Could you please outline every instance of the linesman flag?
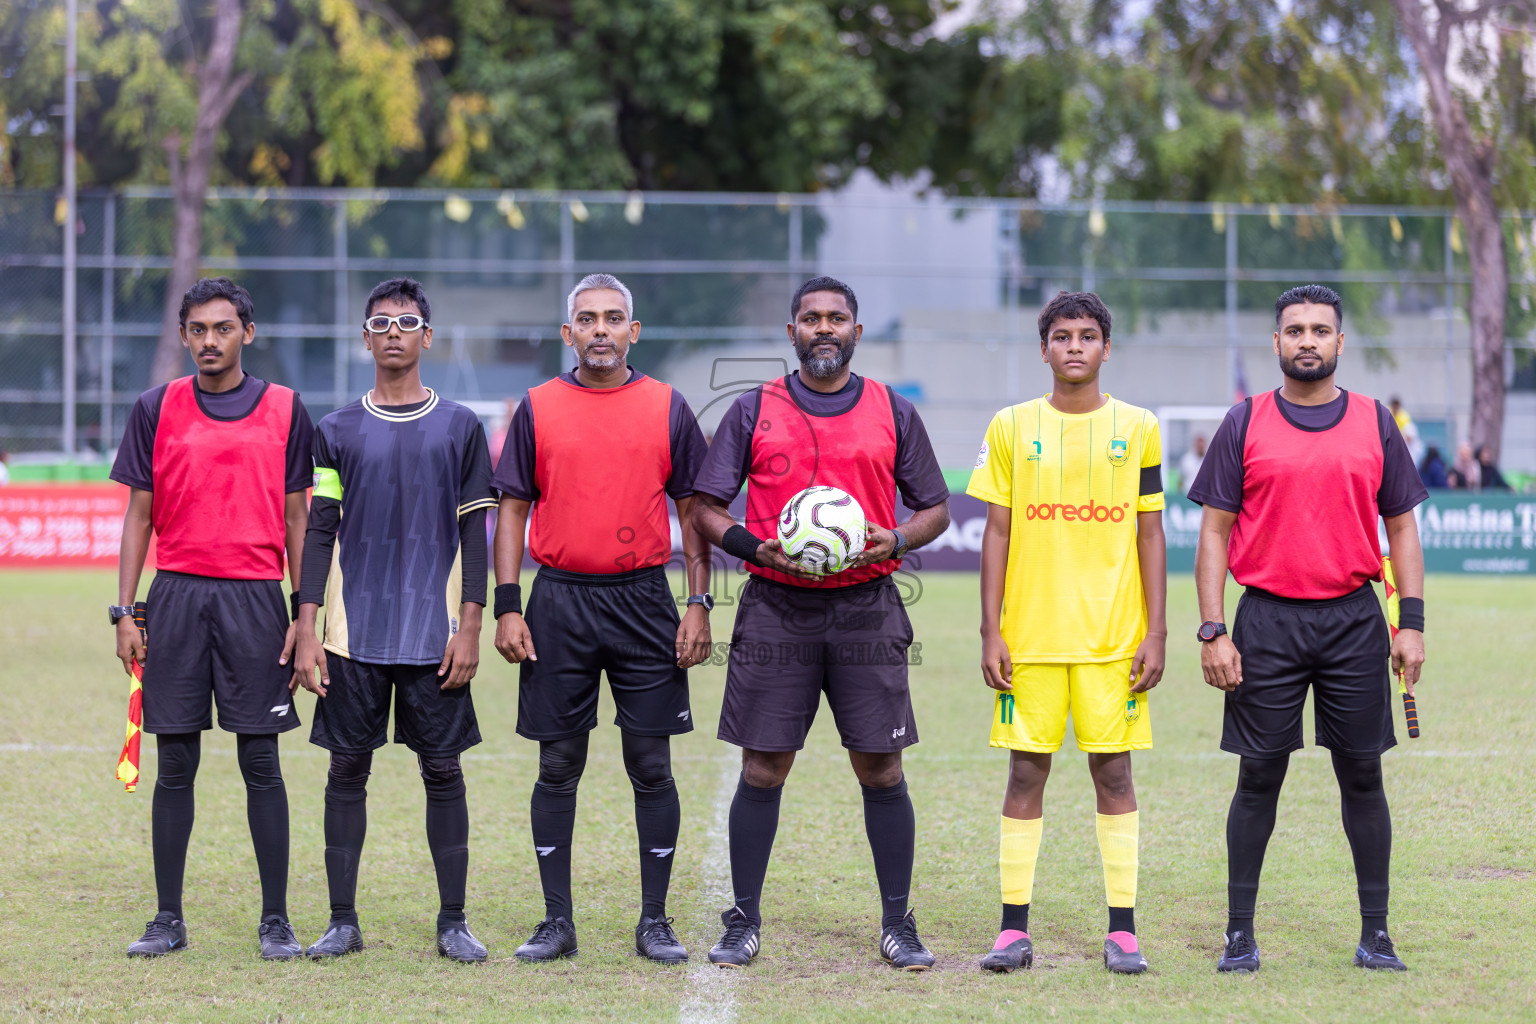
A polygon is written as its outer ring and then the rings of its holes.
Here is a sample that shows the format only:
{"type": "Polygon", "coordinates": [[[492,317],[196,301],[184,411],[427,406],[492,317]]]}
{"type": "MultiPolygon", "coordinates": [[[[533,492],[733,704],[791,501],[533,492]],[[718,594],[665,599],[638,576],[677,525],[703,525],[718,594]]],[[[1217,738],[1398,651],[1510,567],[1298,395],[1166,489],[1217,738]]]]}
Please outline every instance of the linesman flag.
{"type": "MultiPolygon", "coordinates": [[[[1387,615],[1391,635],[1394,640],[1399,630],[1400,612],[1400,603],[1390,558],[1383,556],[1382,563],[1387,599],[1387,615]]],[[[1420,733],[1415,698],[1409,694],[1401,672],[1398,672],[1398,679],[1404,705],[1406,722],[1410,738],[1417,738],[1420,733]]]]}
{"type": "MultiPolygon", "coordinates": [[[[116,778],[124,783],[126,792],[135,792],[139,776],[139,771],[142,725],[142,667],[135,658],[131,665],[131,679],[125,741],[118,763],[116,778]]],[[[145,611],[146,607],[144,602],[135,602],[133,619],[147,643],[145,611]]]]}

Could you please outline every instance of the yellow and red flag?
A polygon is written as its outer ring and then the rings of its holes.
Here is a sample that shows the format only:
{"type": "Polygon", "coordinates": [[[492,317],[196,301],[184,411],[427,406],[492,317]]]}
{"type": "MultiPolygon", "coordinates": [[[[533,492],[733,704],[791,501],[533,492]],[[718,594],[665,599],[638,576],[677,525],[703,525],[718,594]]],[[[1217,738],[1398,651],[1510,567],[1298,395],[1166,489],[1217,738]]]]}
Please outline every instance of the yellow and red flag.
{"type": "MultiPolygon", "coordinates": [[[[143,668],[136,658],[131,663],[131,679],[125,741],[117,767],[117,779],[125,784],[125,792],[134,792],[139,778],[140,751],[143,718],[142,711],[142,690],[143,668]]],[[[147,647],[147,625],[146,603],[137,601],[134,605],[133,619],[147,647]]]]}
{"type": "Polygon", "coordinates": [[[132,664],[129,702],[125,741],[117,767],[117,779],[125,784],[125,792],[134,792],[138,783],[142,726],[142,667],[135,659],[132,664]]]}
{"type": "MultiPolygon", "coordinates": [[[[1382,560],[1383,578],[1386,592],[1387,614],[1391,636],[1394,640],[1399,630],[1400,616],[1400,602],[1390,558],[1384,556],[1382,560]]],[[[1410,738],[1417,738],[1420,734],[1415,698],[1408,693],[1401,671],[1398,675],[1400,691],[1404,705],[1405,716],[1410,738]]]]}

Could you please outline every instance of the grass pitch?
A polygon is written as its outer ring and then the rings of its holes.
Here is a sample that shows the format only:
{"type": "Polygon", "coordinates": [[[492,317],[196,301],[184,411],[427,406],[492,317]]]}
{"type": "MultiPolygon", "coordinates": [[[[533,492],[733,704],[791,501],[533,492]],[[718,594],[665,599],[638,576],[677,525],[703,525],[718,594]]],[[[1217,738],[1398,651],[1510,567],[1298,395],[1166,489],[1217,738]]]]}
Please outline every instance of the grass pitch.
{"type": "MultiPolygon", "coordinates": [[[[543,913],[526,812],[537,746],[514,735],[516,677],[487,644],[475,690],[485,742],[465,757],[472,825],[468,915],[492,962],[466,968],[433,955],[436,890],[422,828],[424,797],[411,755],[394,745],[376,757],[358,904],[368,950],[332,964],[265,964],[256,957],[257,884],[232,736],[216,731],[206,736],[186,882],[190,950],[158,961],[129,961],[122,952],[154,911],[149,806],[156,754],[146,737],[140,792],[126,796],[113,776],[128,690],[100,611],[115,586],[107,573],[0,574],[0,795],[7,808],[0,899],[0,1014],[9,1019],[186,1020],[821,1020],[1364,1021],[1529,1019],[1536,1001],[1536,817],[1529,785],[1536,709],[1536,579],[1430,578],[1428,663],[1419,701],[1425,733],[1385,758],[1395,829],[1392,931],[1410,974],[1373,975],[1348,965],[1358,931],[1353,874],[1327,755],[1312,748],[1294,757],[1264,875],[1257,924],[1265,965],[1256,977],[1215,975],[1225,915],[1224,821],[1237,759],[1218,751],[1222,698],[1199,679],[1192,580],[1172,579],[1168,673],[1151,700],[1157,749],[1135,757],[1143,826],[1138,927],[1153,970],[1139,979],[1108,976],[1097,957],[1105,925],[1090,779],[1069,738],[1050,786],[1031,924],[1037,952],[1034,970],[996,977],[974,968],[997,929],[996,832],[1006,755],[986,748],[990,694],[979,681],[975,577],[930,575],[911,613],[923,652],[911,680],[922,741],[906,759],[920,832],[913,896],[922,934],[940,960],[926,975],[897,974],[877,960],[878,905],[857,787],[825,710],[790,779],[765,895],[764,952],[750,969],[730,974],[701,963],[728,898],[723,811],[735,784],[735,752],[712,738],[725,670],[710,666],[691,673],[697,730],[673,746],[684,817],[669,911],[695,962],[661,969],[632,955],[639,882],[631,797],[607,700],[580,796],[574,867],[580,959],[555,965],[518,965],[510,956],[543,913]]],[[[321,824],[325,753],[306,743],[313,696],[297,701],[305,725],[282,742],[292,816],[291,917],[302,942],[317,938],[327,917],[321,824]]],[[[716,640],[729,639],[731,610],[713,614],[716,640]]]]}

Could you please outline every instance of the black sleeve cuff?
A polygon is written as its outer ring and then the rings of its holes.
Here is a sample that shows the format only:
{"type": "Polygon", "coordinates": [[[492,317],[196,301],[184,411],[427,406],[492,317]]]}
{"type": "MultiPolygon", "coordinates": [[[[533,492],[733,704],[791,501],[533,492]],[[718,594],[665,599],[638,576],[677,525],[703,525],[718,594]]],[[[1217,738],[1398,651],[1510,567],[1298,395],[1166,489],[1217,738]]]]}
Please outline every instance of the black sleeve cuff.
{"type": "Polygon", "coordinates": [[[296,622],[299,614],[299,610],[301,603],[299,591],[293,591],[290,596],[290,601],[291,621],[296,622]]]}
{"type": "Polygon", "coordinates": [[[493,617],[498,619],[503,615],[522,612],[520,585],[515,583],[497,584],[494,590],[494,600],[493,617]]]}
{"type": "Polygon", "coordinates": [[[1420,632],[1424,632],[1424,600],[1420,598],[1401,597],[1399,601],[1399,629],[1412,629],[1420,632]]]}
{"type": "Polygon", "coordinates": [[[761,563],[757,559],[757,551],[763,541],[741,525],[737,524],[725,531],[720,547],[729,554],[747,563],[761,567],[761,563]]]}

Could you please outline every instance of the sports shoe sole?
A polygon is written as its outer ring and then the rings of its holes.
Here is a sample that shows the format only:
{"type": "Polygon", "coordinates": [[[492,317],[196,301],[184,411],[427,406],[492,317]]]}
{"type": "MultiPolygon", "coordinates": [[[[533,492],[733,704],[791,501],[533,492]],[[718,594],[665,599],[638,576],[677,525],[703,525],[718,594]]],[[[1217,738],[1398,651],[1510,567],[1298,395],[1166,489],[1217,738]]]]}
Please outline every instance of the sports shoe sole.
{"type": "Polygon", "coordinates": [[[1008,964],[990,964],[982,963],[979,965],[981,969],[994,973],[1006,974],[1016,970],[1030,969],[1032,966],[1032,958],[1027,958],[1016,966],[1008,964]]]}
{"type": "Polygon", "coordinates": [[[899,966],[893,961],[886,957],[882,957],[882,961],[896,969],[909,972],[919,972],[929,970],[932,965],[917,965],[899,966]]]}
{"type": "Polygon", "coordinates": [[[579,951],[574,949],[568,952],[552,957],[533,957],[515,953],[514,957],[521,962],[526,963],[550,963],[565,959],[572,959],[577,957],[579,951]]]}

